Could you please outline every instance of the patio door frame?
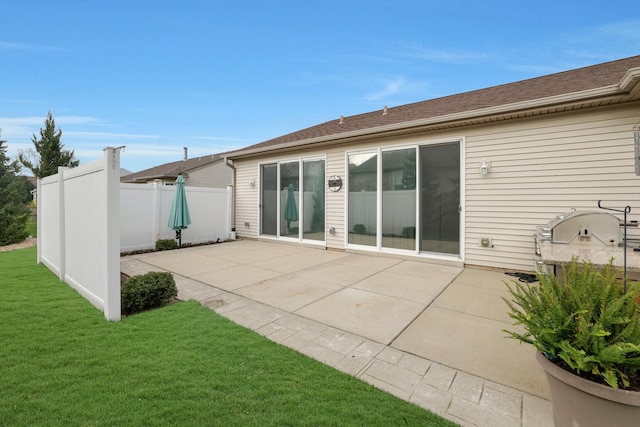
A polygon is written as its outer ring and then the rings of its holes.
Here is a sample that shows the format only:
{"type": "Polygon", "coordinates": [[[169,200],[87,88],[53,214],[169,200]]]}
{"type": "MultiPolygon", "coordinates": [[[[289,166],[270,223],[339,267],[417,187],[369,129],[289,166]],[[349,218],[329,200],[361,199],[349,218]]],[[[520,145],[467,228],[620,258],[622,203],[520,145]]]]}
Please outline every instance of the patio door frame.
{"type": "Polygon", "coordinates": [[[262,238],[305,243],[326,246],[326,155],[291,158],[273,161],[266,161],[258,164],[260,180],[258,214],[259,220],[259,237],[262,238]],[[304,239],[304,230],[307,225],[305,222],[305,209],[314,209],[313,205],[305,206],[304,187],[304,163],[322,160],[323,164],[323,175],[322,179],[324,192],[323,208],[324,212],[324,223],[322,227],[323,235],[323,240],[304,239]],[[282,204],[281,190],[281,164],[298,163],[298,211],[299,217],[298,236],[294,237],[282,235],[282,213],[286,207],[282,204]],[[264,184],[262,181],[263,166],[274,165],[277,169],[276,180],[276,190],[277,190],[275,224],[276,234],[264,234],[265,225],[262,223],[265,219],[264,210],[264,184]]]}
{"type": "Polygon", "coordinates": [[[447,139],[426,141],[413,144],[381,147],[350,151],[345,152],[345,175],[347,179],[345,202],[345,238],[344,243],[345,247],[359,250],[402,255],[411,254],[436,259],[451,261],[465,261],[465,208],[464,204],[465,198],[465,137],[447,139]],[[458,254],[450,254],[434,252],[421,251],[420,240],[422,236],[422,229],[420,217],[421,211],[421,186],[422,166],[420,160],[420,147],[440,145],[446,144],[459,144],[459,175],[460,181],[458,210],[459,214],[458,228],[459,232],[459,249],[458,254]],[[383,246],[382,232],[383,192],[382,153],[405,149],[416,149],[416,193],[415,214],[416,222],[415,227],[416,243],[414,249],[399,249],[383,246]],[[377,188],[376,199],[376,242],[375,246],[364,245],[349,243],[349,215],[349,191],[350,187],[349,176],[349,156],[354,155],[365,155],[374,153],[377,157],[376,184],[377,188]]]}

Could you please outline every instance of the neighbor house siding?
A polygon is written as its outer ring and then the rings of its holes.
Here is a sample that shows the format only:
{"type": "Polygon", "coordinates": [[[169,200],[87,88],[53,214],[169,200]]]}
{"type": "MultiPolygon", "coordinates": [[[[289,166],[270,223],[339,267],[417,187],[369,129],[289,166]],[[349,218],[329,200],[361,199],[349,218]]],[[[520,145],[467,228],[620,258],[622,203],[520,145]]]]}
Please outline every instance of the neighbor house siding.
{"type": "MultiPolygon", "coordinates": [[[[345,213],[347,185],[346,153],[351,151],[464,140],[464,199],[462,203],[464,222],[464,262],[469,265],[525,270],[533,270],[533,234],[537,226],[545,224],[550,219],[571,209],[598,209],[597,202],[600,198],[604,205],[619,208],[630,205],[632,209],[629,219],[640,220],[640,177],[635,176],[634,161],[633,127],[639,120],[640,103],[630,105],[569,112],[444,131],[418,133],[410,136],[379,139],[352,144],[343,144],[305,152],[303,157],[326,155],[326,176],[339,175],[343,181],[343,188],[338,192],[327,191],[326,210],[326,244],[328,248],[345,249],[345,213]],[[491,172],[484,176],[480,174],[480,165],[484,158],[491,163],[491,172]],[[482,247],[479,243],[481,237],[492,238],[493,247],[482,247]],[[331,227],[336,227],[335,235],[328,234],[331,227]]],[[[259,163],[257,159],[239,159],[236,163],[237,171],[236,230],[239,237],[258,237],[259,163]],[[255,187],[248,186],[249,179],[255,179],[255,187]],[[244,221],[251,223],[249,228],[244,227],[244,221]]],[[[288,153],[280,156],[265,156],[260,163],[295,158],[295,154],[288,153]]]]}
{"type": "Polygon", "coordinates": [[[229,185],[232,185],[232,169],[225,164],[221,159],[219,162],[202,167],[188,172],[188,177],[187,182],[189,186],[216,188],[225,188],[229,185]]]}
{"type": "MultiPolygon", "coordinates": [[[[635,175],[634,164],[633,127],[638,121],[638,104],[634,107],[617,107],[539,117],[470,129],[466,136],[466,264],[495,267],[532,270],[533,266],[533,234],[537,226],[545,224],[548,220],[571,209],[598,209],[597,202],[601,199],[604,205],[619,208],[626,206],[638,207],[640,178],[635,175]],[[479,167],[483,159],[491,162],[491,172],[485,176],[480,175],[479,167]],[[482,236],[492,238],[493,248],[480,247],[479,241],[482,236]]],[[[631,217],[638,218],[633,208],[631,217]]]]}

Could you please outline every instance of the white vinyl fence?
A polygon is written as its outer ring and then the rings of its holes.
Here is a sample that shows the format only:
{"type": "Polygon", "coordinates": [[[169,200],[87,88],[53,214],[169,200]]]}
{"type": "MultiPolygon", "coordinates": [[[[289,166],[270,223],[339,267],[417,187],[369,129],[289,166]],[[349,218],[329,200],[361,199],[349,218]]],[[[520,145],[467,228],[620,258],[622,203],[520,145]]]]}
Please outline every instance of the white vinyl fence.
{"type": "MultiPolygon", "coordinates": [[[[385,192],[385,209],[382,216],[382,232],[386,235],[392,234],[398,236],[403,235],[403,227],[416,227],[416,208],[409,209],[410,206],[415,206],[415,202],[416,198],[414,190],[398,190],[385,192]]],[[[353,214],[349,216],[348,231],[353,232],[356,224],[361,224],[370,233],[376,234],[377,208],[377,194],[374,192],[349,192],[349,210],[353,214]]]]}
{"type": "Polygon", "coordinates": [[[119,189],[120,153],[118,148],[106,148],[102,159],[73,169],[59,168],[58,174],[38,180],[38,256],[37,261],[44,264],[62,280],[78,291],[81,295],[102,311],[108,320],[120,320],[120,233],[119,208],[120,202],[119,189]]]}
{"type": "MultiPolygon", "coordinates": [[[[157,239],[175,239],[175,232],[167,226],[174,190],[172,186],[133,184],[121,184],[119,179],[120,163],[120,148],[106,148],[102,159],[73,169],[59,168],[58,174],[38,180],[38,263],[42,263],[104,313],[107,320],[114,321],[120,320],[120,252],[154,248],[157,239]]],[[[185,187],[192,223],[182,234],[182,243],[197,243],[228,240],[231,228],[232,188],[220,189],[185,187]]]]}
{"type": "MultiPolygon", "coordinates": [[[[121,232],[120,243],[121,252],[149,249],[155,248],[155,242],[159,239],[175,239],[175,231],[167,226],[175,187],[163,185],[157,182],[152,185],[138,184],[121,184],[120,197],[120,228],[121,232]]],[[[187,229],[182,231],[182,244],[193,244],[228,240],[231,227],[231,208],[232,186],[226,189],[193,187],[185,187],[185,191],[191,219],[191,224],[187,229]]]]}

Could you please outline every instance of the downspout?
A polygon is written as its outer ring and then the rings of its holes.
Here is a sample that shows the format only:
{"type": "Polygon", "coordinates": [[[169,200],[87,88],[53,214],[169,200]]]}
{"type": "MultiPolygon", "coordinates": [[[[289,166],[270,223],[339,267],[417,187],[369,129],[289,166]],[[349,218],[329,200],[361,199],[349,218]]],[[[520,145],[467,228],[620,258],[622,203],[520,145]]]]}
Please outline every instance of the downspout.
{"type": "Polygon", "coordinates": [[[232,169],[232,184],[233,190],[232,195],[233,195],[232,199],[231,214],[231,224],[232,226],[230,231],[235,231],[235,209],[236,187],[236,169],[232,161],[228,157],[224,157],[224,164],[232,169]]]}

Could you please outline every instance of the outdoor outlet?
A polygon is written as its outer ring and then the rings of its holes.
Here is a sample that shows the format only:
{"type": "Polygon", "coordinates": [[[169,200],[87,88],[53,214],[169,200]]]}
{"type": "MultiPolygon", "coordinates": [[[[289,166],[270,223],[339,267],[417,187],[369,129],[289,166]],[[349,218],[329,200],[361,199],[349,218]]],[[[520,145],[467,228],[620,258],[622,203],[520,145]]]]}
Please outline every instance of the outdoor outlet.
{"type": "Polygon", "coordinates": [[[250,223],[248,222],[244,222],[244,226],[248,228],[250,227],[250,223]]]}
{"type": "Polygon", "coordinates": [[[482,247],[493,247],[492,241],[491,238],[486,237],[482,237],[481,239],[480,237],[480,243],[482,247]]]}
{"type": "Polygon", "coordinates": [[[331,235],[335,235],[335,227],[330,227],[329,231],[331,235]]]}

